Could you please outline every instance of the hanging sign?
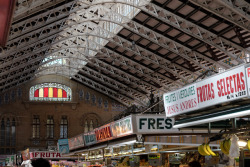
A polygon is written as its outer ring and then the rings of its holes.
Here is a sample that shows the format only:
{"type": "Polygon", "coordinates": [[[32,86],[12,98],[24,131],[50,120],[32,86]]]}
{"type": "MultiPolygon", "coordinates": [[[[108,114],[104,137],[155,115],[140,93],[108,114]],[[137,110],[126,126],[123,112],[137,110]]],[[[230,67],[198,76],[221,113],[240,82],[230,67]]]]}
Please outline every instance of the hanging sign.
{"type": "Polygon", "coordinates": [[[178,90],[172,92],[166,93],[163,96],[164,105],[167,118],[170,117],[199,109],[210,106],[242,98],[248,96],[247,89],[247,82],[245,72],[245,66],[241,66],[222,73],[196,83],[187,86],[178,90]]]}
{"type": "Polygon", "coordinates": [[[96,139],[98,142],[102,141],[106,141],[106,140],[114,138],[112,136],[110,125],[111,124],[106,124],[108,125],[105,125],[99,128],[94,129],[96,137],[96,139]]]}
{"type": "Polygon", "coordinates": [[[129,117],[119,120],[115,122],[112,122],[111,125],[112,136],[115,137],[119,137],[131,134],[133,133],[132,126],[132,120],[130,115],[129,117]]]}
{"type": "Polygon", "coordinates": [[[58,142],[58,149],[61,154],[65,154],[69,153],[69,150],[68,139],[59,139],[58,142]]]}
{"type": "Polygon", "coordinates": [[[97,143],[96,139],[96,135],[95,132],[88,132],[90,133],[85,133],[84,135],[85,145],[91,145],[97,143]]]}
{"type": "Polygon", "coordinates": [[[155,134],[158,133],[170,133],[177,132],[180,130],[173,128],[174,123],[174,119],[168,118],[167,119],[165,115],[136,115],[136,125],[137,133],[155,134]]]}
{"type": "Polygon", "coordinates": [[[83,134],[81,134],[77,136],[72,138],[68,139],[69,149],[70,150],[76,149],[77,148],[85,146],[84,145],[84,141],[83,136],[84,138],[83,134]]]}
{"type": "Polygon", "coordinates": [[[47,159],[56,158],[61,158],[61,154],[59,152],[55,152],[43,151],[35,151],[37,152],[32,152],[33,158],[43,158],[47,159]]]}
{"type": "MultiPolygon", "coordinates": [[[[247,67],[246,70],[247,86],[248,90],[246,91],[250,92],[250,67],[247,67]]],[[[249,94],[250,96],[250,93],[249,94]]]]}

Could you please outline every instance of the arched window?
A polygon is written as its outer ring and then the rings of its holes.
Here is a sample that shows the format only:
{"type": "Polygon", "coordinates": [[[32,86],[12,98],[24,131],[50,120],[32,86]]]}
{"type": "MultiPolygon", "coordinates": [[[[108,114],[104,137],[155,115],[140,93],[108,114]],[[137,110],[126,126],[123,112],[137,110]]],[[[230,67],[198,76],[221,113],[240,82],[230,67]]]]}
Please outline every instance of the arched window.
{"type": "Polygon", "coordinates": [[[91,97],[92,103],[94,106],[96,103],[96,97],[93,93],[91,97]]]}
{"type": "Polygon", "coordinates": [[[79,99],[82,100],[83,100],[84,95],[84,91],[81,89],[79,92],[79,99]]]}
{"type": "Polygon", "coordinates": [[[68,125],[67,116],[62,116],[60,126],[60,138],[63,139],[64,137],[64,139],[68,137],[68,125]]]}
{"type": "Polygon", "coordinates": [[[33,101],[71,101],[72,93],[71,88],[68,87],[64,85],[56,83],[45,83],[37,85],[31,87],[30,90],[30,100],[33,101]]]}
{"type": "Polygon", "coordinates": [[[0,139],[1,143],[1,146],[4,146],[5,144],[5,124],[4,117],[1,121],[1,141],[0,139]]]}
{"type": "Polygon", "coordinates": [[[84,133],[86,133],[93,130],[98,127],[100,126],[101,122],[101,118],[95,114],[89,113],[85,115],[81,118],[83,118],[82,121],[83,121],[82,124],[84,128],[84,133]]]}
{"type": "Polygon", "coordinates": [[[16,148],[15,149],[16,143],[16,119],[11,116],[9,118],[9,116],[7,117],[3,117],[1,120],[0,127],[1,125],[0,142],[0,153],[3,154],[8,154],[13,153],[14,155],[16,148]]]}
{"type": "Polygon", "coordinates": [[[32,138],[35,139],[39,139],[40,137],[40,117],[38,115],[34,115],[33,117],[32,128],[33,126],[32,134],[32,138]]]}
{"type": "Polygon", "coordinates": [[[100,96],[98,99],[98,106],[101,107],[102,107],[102,98],[100,96]]]}
{"type": "Polygon", "coordinates": [[[54,121],[53,116],[48,116],[47,121],[47,126],[46,124],[47,128],[47,138],[49,139],[53,139],[54,137],[54,121]]]}
{"type": "Polygon", "coordinates": [[[90,93],[88,92],[86,92],[85,100],[88,101],[90,100],[90,93]]]}

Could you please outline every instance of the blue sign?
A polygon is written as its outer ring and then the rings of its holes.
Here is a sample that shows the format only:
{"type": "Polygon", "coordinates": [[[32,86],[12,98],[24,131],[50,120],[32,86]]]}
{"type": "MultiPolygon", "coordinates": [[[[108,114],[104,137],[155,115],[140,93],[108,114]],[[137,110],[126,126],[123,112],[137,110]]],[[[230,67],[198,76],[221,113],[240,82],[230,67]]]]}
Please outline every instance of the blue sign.
{"type": "Polygon", "coordinates": [[[97,143],[96,138],[96,136],[94,132],[91,132],[84,134],[85,145],[91,145],[97,143]]]}
{"type": "Polygon", "coordinates": [[[58,142],[58,149],[61,154],[65,154],[69,153],[69,150],[68,139],[59,139],[58,142]]]}

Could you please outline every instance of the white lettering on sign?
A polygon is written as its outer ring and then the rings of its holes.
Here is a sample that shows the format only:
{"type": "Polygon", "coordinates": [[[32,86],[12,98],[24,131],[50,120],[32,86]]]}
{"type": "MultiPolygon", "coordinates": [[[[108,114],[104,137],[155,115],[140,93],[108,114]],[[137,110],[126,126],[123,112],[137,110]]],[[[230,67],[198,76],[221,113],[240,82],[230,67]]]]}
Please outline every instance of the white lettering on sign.
{"type": "Polygon", "coordinates": [[[62,155],[58,152],[33,152],[32,155],[33,153],[33,158],[49,158],[47,159],[52,158],[60,158],[61,156],[62,155]]]}
{"type": "Polygon", "coordinates": [[[173,128],[174,123],[174,119],[164,117],[166,116],[164,115],[157,115],[159,116],[151,115],[147,115],[143,116],[136,116],[137,132],[140,133],[148,133],[146,134],[153,133],[164,133],[171,132],[171,133],[175,131],[177,132],[179,130],[173,128]]]}
{"type": "MultiPolygon", "coordinates": [[[[192,111],[202,108],[234,100],[248,96],[247,95],[247,82],[246,77],[245,66],[241,66],[220,74],[213,76],[209,78],[196,83],[190,85],[180,89],[163,95],[164,105],[167,118],[170,117],[192,111]]],[[[248,75],[248,70],[250,75],[250,70],[246,69],[248,75]]],[[[248,76],[249,81],[248,82],[250,85],[250,80],[248,76]]]]}

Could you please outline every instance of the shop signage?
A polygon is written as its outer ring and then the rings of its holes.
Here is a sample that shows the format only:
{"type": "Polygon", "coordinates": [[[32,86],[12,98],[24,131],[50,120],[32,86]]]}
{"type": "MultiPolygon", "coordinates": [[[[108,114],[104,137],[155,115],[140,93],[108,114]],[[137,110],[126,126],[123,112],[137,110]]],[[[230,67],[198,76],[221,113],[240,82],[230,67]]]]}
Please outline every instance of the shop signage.
{"type": "Polygon", "coordinates": [[[69,139],[68,138],[69,150],[75,149],[81,147],[85,146],[84,145],[84,137],[83,139],[84,135],[82,134],[81,134],[77,136],[69,139]]]}
{"type": "Polygon", "coordinates": [[[36,151],[38,152],[32,152],[33,159],[34,158],[49,158],[47,159],[56,158],[61,158],[61,154],[58,152],[49,152],[43,151],[45,152],[41,151],[36,151]]]}
{"type": "Polygon", "coordinates": [[[0,3],[0,18],[1,22],[0,27],[0,46],[5,46],[6,44],[7,38],[9,33],[9,29],[11,25],[12,16],[13,12],[16,2],[15,0],[1,0],[0,3]]]}
{"type": "Polygon", "coordinates": [[[163,96],[165,111],[167,117],[170,117],[181,114],[191,111],[218,104],[234,100],[248,96],[247,89],[247,83],[245,70],[245,66],[241,66],[236,68],[235,68],[226,72],[222,73],[201,81],[187,86],[178,90],[169,93],[165,93],[163,96]]]}
{"type": "Polygon", "coordinates": [[[173,133],[174,132],[178,132],[178,129],[174,129],[173,127],[174,123],[174,119],[170,118],[166,118],[166,116],[164,115],[138,115],[136,116],[136,120],[137,132],[140,133],[145,133],[149,134],[156,133],[165,133],[169,132],[173,133]]]}
{"type": "Polygon", "coordinates": [[[84,135],[85,145],[91,145],[96,143],[97,141],[96,140],[96,136],[95,132],[90,132],[85,134],[84,135]]]}
{"type": "MultiPolygon", "coordinates": [[[[250,67],[247,67],[246,70],[247,86],[248,90],[246,91],[250,92],[250,67]]],[[[250,93],[249,94],[250,96],[250,93]]]]}
{"type": "Polygon", "coordinates": [[[58,142],[58,149],[61,154],[65,154],[69,153],[69,150],[68,139],[59,139],[58,142]]]}
{"type": "Polygon", "coordinates": [[[132,126],[132,121],[131,116],[128,117],[115,122],[112,122],[111,125],[112,136],[114,137],[118,137],[126,135],[133,133],[132,126]]]}
{"type": "Polygon", "coordinates": [[[99,128],[97,128],[93,131],[95,131],[96,139],[98,142],[107,140],[111,138],[112,138],[111,127],[110,129],[110,124],[106,125],[105,125],[99,128]]]}

